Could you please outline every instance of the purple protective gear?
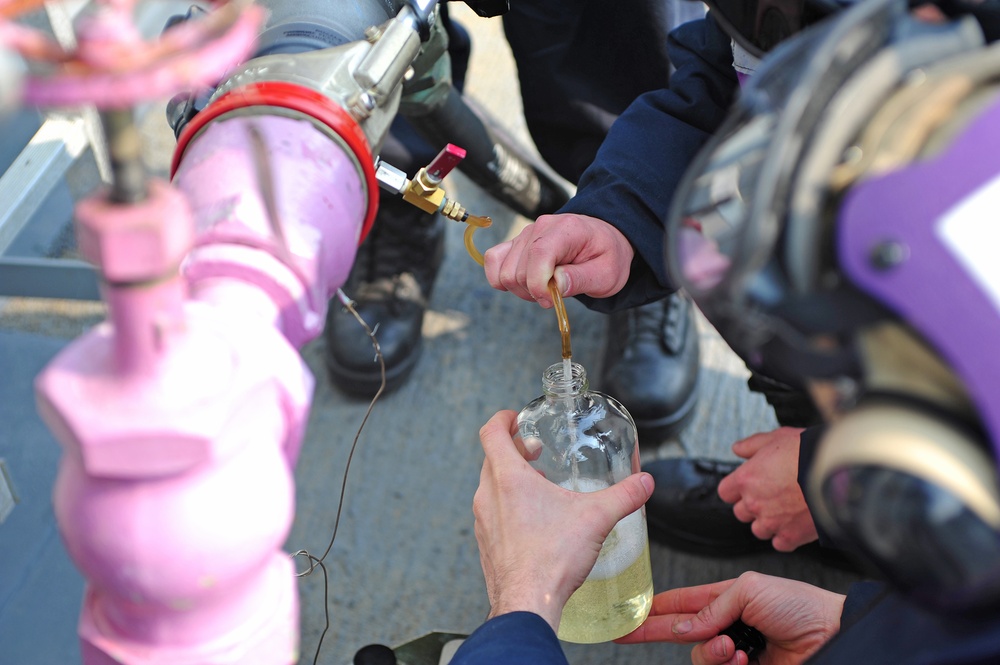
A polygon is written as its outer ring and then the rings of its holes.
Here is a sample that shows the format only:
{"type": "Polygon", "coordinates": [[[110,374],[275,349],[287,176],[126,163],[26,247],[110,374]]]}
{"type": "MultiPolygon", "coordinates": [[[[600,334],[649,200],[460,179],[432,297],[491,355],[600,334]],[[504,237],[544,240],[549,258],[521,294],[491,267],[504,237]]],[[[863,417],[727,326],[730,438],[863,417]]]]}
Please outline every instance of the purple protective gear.
{"type": "Polygon", "coordinates": [[[692,295],[720,331],[751,364],[768,362],[801,383],[811,383],[827,412],[841,411],[819,447],[805,488],[815,520],[840,545],[855,552],[923,606],[956,612],[1000,605],[1000,360],[991,350],[1000,333],[1000,276],[993,256],[997,199],[1000,193],[1000,103],[994,82],[1000,74],[1000,48],[983,46],[983,33],[973,18],[930,25],[908,14],[905,1],[871,0],[849,10],[777,48],[751,80],[722,130],[696,160],[680,187],[668,223],[668,270],[692,295]]]}

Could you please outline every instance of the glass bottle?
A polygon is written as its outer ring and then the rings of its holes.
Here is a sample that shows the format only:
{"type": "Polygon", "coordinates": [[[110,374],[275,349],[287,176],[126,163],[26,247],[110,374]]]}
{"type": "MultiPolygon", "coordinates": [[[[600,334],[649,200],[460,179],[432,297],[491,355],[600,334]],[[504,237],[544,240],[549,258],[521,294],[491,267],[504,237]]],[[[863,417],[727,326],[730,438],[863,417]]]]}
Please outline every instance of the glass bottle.
{"type": "MultiPolygon", "coordinates": [[[[519,433],[527,449],[538,456],[529,462],[555,484],[574,491],[590,493],[607,487],[640,470],[636,426],[624,406],[609,396],[590,390],[584,366],[567,361],[547,367],[542,377],[543,395],[529,403],[517,416],[519,433]]],[[[571,596],[564,609],[557,634],[561,640],[578,643],[595,643],[609,641],[629,633],[644,621],[651,607],[653,591],[644,507],[618,522],[603,544],[598,559],[584,584],[571,596]]]]}

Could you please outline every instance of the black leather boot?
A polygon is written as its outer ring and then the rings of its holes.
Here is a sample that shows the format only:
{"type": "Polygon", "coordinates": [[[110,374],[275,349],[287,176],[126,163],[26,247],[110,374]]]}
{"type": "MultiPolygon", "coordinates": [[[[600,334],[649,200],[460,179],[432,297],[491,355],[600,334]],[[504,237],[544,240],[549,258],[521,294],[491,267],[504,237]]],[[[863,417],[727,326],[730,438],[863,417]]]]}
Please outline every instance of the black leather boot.
{"type": "MultiPolygon", "coordinates": [[[[370,234],[359,249],[356,261],[344,290],[356,303],[356,309],[364,321],[375,331],[386,366],[386,392],[397,389],[412,372],[422,351],[422,324],[433,286],[444,256],[445,220],[436,214],[430,215],[399,199],[385,196],[370,234]]],[[[372,397],[381,385],[381,371],[370,338],[349,312],[334,298],[330,303],[324,334],[326,345],[325,359],[331,381],[336,387],[348,394],[360,397],[372,397]]]]}
{"type": "Polygon", "coordinates": [[[660,301],[611,314],[609,318],[604,360],[599,389],[622,402],[634,419],[642,441],[655,442],[677,434],[690,422],[697,399],[697,386],[700,367],[699,342],[692,305],[685,295],[676,293],[660,301]]]}
{"type": "Polygon", "coordinates": [[[730,556],[771,550],[770,541],[759,540],[753,535],[750,524],[737,520],[730,505],[724,502],[718,495],[717,488],[722,479],[737,468],[739,463],[716,460],[680,457],[657,460],[644,464],[642,468],[654,476],[655,490],[645,506],[649,535],[654,541],[685,552],[711,556],[730,556]]]}

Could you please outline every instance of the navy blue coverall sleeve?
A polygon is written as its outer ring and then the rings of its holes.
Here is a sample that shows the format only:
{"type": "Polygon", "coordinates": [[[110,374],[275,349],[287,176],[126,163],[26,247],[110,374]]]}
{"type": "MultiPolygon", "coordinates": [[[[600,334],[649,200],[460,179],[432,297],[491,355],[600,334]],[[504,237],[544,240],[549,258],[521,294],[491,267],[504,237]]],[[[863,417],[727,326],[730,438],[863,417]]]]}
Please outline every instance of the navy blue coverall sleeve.
{"type": "Polygon", "coordinates": [[[568,665],[555,632],[539,615],[528,612],[513,612],[490,619],[469,636],[457,650],[449,665],[568,665]]]}
{"type": "Polygon", "coordinates": [[[1000,613],[994,606],[972,613],[937,613],[888,590],[882,583],[862,582],[852,586],[848,593],[841,619],[841,631],[807,662],[811,665],[841,665],[845,663],[905,663],[909,665],[993,665],[1000,662],[1000,613]]]}
{"type": "Polygon", "coordinates": [[[590,309],[612,311],[640,305],[663,297],[677,289],[668,279],[664,265],[663,240],[664,221],[675,190],[686,169],[706,141],[720,126],[739,89],[736,73],[732,66],[731,40],[709,14],[706,18],[685,23],[672,32],[669,39],[670,58],[676,69],[667,88],[647,93],[637,98],[613,124],[594,161],[581,177],[577,193],[559,212],[584,214],[609,222],[624,233],[637,251],[625,289],[614,296],[602,299],[579,297],[590,309]]]}
{"type": "MultiPolygon", "coordinates": [[[[845,663],[929,665],[994,665],[1000,662],[1000,616],[995,609],[969,615],[943,616],[932,612],[887,590],[883,583],[861,582],[852,586],[847,595],[841,618],[841,631],[806,663],[810,665],[841,665],[845,663]]],[[[491,619],[474,632],[459,648],[449,665],[568,665],[554,631],[537,614],[516,612],[491,619]]]]}

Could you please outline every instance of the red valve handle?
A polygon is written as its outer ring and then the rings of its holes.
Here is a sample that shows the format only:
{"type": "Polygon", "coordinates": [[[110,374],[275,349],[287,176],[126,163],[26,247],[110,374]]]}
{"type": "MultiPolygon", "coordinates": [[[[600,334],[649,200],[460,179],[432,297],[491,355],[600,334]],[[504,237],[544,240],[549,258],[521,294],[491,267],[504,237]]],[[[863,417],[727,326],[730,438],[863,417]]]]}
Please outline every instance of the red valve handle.
{"type": "Polygon", "coordinates": [[[441,151],[431,162],[426,168],[426,174],[439,183],[449,173],[466,157],[467,152],[464,148],[448,143],[441,151]]]}

